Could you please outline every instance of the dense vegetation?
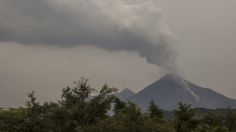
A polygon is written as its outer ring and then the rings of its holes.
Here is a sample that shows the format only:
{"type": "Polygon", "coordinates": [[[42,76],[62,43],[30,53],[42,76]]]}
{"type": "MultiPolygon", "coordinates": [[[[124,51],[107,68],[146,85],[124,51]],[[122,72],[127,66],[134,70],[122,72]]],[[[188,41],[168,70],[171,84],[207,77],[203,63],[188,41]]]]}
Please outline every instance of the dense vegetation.
{"type": "Polygon", "coordinates": [[[134,104],[130,102],[124,102],[115,96],[117,89],[109,87],[107,84],[103,86],[100,91],[97,91],[90,86],[87,79],[82,79],[79,81],[74,83],[75,87],[68,87],[63,89],[61,97],[61,100],[55,103],[48,103],[40,104],[36,99],[33,92],[28,95],[29,99],[26,104],[25,108],[0,109],[0,131],[3,132],[236,132],[236,113],[234,110],[226,109],[215,110],[197,109],[192,108],[191,105],[179,103],[179,105],[177,109],[171,112],[163,111],[151,100],[148,111],[146,113],[142,113],[140,109],[134,104]]]}

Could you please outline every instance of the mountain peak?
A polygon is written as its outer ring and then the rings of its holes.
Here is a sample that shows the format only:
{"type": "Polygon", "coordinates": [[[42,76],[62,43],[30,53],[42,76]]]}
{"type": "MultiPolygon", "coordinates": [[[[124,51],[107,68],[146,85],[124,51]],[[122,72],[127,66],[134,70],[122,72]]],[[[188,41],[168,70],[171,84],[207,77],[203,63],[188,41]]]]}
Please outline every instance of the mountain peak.
{"type": "Polygon", "coordinates": [[[174,74],[166,74],[161,78],[148,86],[139,92],[128,99],[130,101],[137,104],[142,110],[146,111],[151,100],[154,100],[156,104],[157,104],[162,108],[168,110],[175,109],[179,102],[190,104],[195,107],[212,108],[212,109],[229,107],[236,108],[236,100],[231,99],[224,96],[212,90],[198,86],[197,85],[192,83],[178,75],[174,74]]]}
{"type": "Polygon", "coordinates": [[[176,74],[175,74],[168,73],[164,75],[161,79],[168,80],[185,80],[183,78],[176,74]]]}
{"type": "Polygon", "coordinates": [[[126,100],[135,94],[133,91],[127,88],[124,89],[116,95],[118,96],[117,97],[121,98],[120,99],[125,101],[126,100]]]}
{"type": "Polygon", "coordinates": [[[165,75],[157,81],[157,83],[160,82],[165,82],[174,83],[176,85],[182,85],[182,86],[188,83],[190,83],[182,77],[176,74],[171,74],[169,73],[165,75]]]}
{"type": "Polygon", "coordinates": [[[127,88],[123,89],[120,93],[130,93],[135,94],[133,91],[127,88]]]}

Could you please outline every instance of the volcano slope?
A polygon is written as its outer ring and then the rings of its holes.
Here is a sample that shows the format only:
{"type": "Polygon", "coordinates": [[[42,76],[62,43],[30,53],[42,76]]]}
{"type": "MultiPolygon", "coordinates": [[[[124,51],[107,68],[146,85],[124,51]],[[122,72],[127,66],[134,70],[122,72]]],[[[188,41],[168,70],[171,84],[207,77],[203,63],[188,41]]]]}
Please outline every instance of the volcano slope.
{"type": "Polygon", "coordinates": [[[155,100],[153,101],[161,108],[165,110],[170,110],[175,109],[179,102],[190,104],[194,107],[206,108],[210,109],[223,108],[229,107],[230,108],[236,108],[236,100],[227,97],[208,88],[203,88],[192,83],[186,80],[179,76],[171,74],[166,74],[165,76],[148,86],[136,94],[127,99],[128,100],[138,105],[142,110],[142,111],[146,111],[151,100],[155,100]]]}

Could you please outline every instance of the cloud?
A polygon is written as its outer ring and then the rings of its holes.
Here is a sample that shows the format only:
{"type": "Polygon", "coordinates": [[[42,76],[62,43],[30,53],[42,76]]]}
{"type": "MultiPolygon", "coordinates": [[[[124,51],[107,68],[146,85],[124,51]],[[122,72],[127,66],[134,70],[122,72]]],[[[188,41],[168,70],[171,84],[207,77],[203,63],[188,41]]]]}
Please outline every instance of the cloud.
{"type": "Polygon", "coordinates": [[[121,50],[138,52],[141,57],[145,57],[148,63],[153,63],[169,71],[174,69],[174,62],[176,55],[173,45],[174,38],[163,20],[161,11],[151,2],[137,2],[139,3],[131,2],[127,3],[122,0],[55,0],[22,0],[18,1],[12,0],[2,0],[0,3],[0,41],[12,41],[25,44],[38,45],[43,45],[41,44],[65,47],[71,47],[81,45],[88,45],[112,51],[117,51],[121,50]]]}

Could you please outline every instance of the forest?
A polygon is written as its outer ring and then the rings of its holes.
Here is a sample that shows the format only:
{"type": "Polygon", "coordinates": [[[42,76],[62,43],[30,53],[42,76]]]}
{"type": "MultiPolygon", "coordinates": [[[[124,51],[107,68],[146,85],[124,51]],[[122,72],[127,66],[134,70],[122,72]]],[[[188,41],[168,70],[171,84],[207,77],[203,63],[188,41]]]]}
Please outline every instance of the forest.
{"type": "Polygon", "coordinates": [[[236,132],[236,110],[228,108],[225,108],[213,110],[201,108],[194,108],[189,104],[179,103],[177,108],[172,111],[167,111],[160,109],[154,101],[150,101],[149,107],[146,112],[141,111],[138,106],[131,102],[125,102],[116,97],[117,89],[109,86],[106,84],[101,88],[92,88],[88,79],[84,79],[74,82],[74,86],[63,88],[61,98],[58,102],[46,102],[42,103],[38,102],[35,96],[35,92],[28,93],[28,100],[26,103],[25,107],[13,108],[0,108],[0,132],[236,132]]]}

